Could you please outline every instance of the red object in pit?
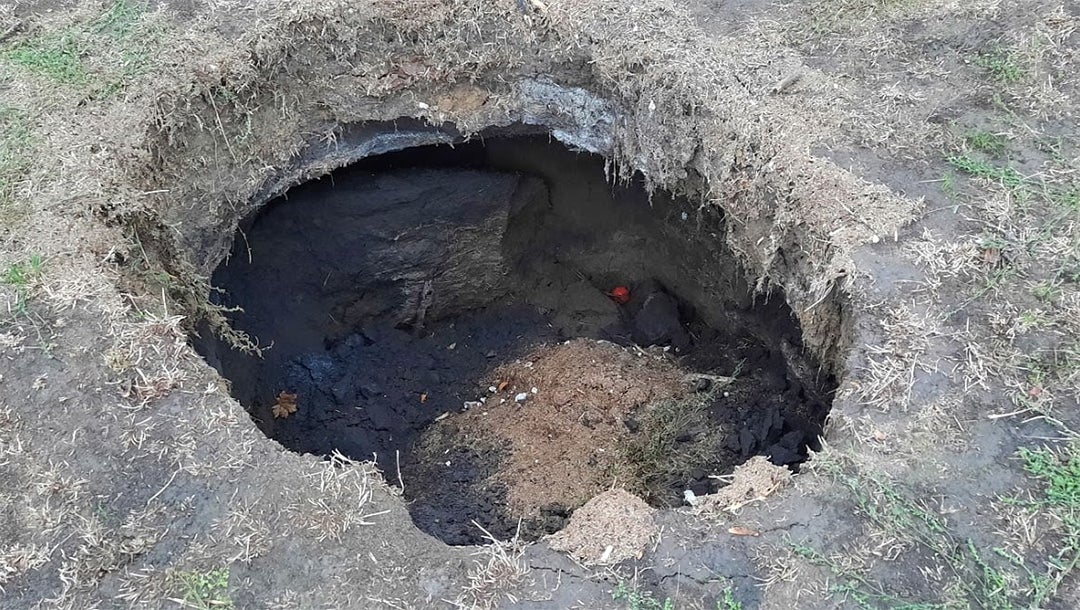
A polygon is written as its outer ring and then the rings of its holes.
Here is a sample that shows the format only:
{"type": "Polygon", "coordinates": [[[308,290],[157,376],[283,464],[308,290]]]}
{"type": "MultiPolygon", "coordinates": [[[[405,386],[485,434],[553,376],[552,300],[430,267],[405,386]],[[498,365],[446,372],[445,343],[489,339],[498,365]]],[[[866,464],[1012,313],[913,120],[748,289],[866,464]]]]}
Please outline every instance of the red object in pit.
{"type": "Polygon", "coordinates": [[[609,295],[613,300],[620,304],[626,304],[630,299],[630,290],[625,286],[620,285],[613,288],[609,295]]]}

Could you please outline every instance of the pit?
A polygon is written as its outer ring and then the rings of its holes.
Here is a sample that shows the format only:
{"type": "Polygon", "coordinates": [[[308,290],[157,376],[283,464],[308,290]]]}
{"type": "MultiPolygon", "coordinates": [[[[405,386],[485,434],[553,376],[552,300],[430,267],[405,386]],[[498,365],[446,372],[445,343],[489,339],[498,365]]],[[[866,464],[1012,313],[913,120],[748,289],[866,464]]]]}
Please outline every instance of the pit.
{"type": "Polygon", "coordinates": [[[612,485],[626,487],[657,507],[681,506],[687,497],[716,491],[719,477],[756,454],[795,469],[817,445],[836,385],[832,373],[803,348],[799,325],[780,290],[757,295],[725,238],[728,220],[721,209],[647,187],[641,175],[616,176],[603,157],[568,148],[547,134],[521,127],[453,143],[420,146],[369,156],[319,179],[295,186],[241,222],[228,257],[212,275],[217,303],[232,310],[230,324],[261,346],[257,355],[204,331],[195,347],[231,383],[231,392],[265,434],[294,452],[376,461],[388,482],[402,488],[416,527],[452,545],[481,543],[486,537],[535,539],[558,530],[578,506],[612,485]]]}

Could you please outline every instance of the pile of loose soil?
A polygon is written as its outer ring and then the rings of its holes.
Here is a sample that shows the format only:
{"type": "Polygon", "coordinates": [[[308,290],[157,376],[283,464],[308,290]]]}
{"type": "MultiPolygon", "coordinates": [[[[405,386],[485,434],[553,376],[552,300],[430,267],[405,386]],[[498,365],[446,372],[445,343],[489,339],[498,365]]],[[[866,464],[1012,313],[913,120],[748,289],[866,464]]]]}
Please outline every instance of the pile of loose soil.
{"type": "Polygon", "coordinates": [[[566,552],[585,564],[615,564],[631,558],[640,558],[658,531],[654,518],[655,510],[638,497],[623,489],[617,488],[599,494],[573,513],[568,526],[546,539],[554,550],[566,552]]]}
{"type": "Polygon", "coordinates": [[[580,339],[553,346],[537,348],[528,357],[495,369],[492,382],[496,392],[485,402],[491,407],[467,411],[444,423],[455,426],[467,438],[477,438],[507,448],[507,459],[494,476],[508,490],[507,504],[514,513],[528,518],[539,514],[543,505],[555,504],[570,508],[578,507],[609,485],[617,474],[621,442],[630,432],[626,422],[635,411],[661,400],[677,399],[688,393],[683,373],[674,362],[662,355],[653,355],[601,341],[580,339]]]}
{"type": "Polygon", "coordinates": [[[663,351],[626,348],[604,341],[578,339],[557,344],[539,345],[515,361],[493,368],[467,410],[451,414],[426,430],[402,467],[413,518],[421,528],[449,541],[469,541],[480,532],[472,523],[473,519],[497,535],[508,537],[520,533],[510,525],[520,521],[521,536],[533,539],[562,527],[570,512],[609,486],[618,475],[621,443],[630,433],[627,422],[634,412],[654,402],[679,398],[688,392],[684,372],[663,351]]]}
{"type": "Polygon", "coordinates": [[[564,527],[570,514],[598,494],[617,485],[636,493],[655,506],[683,506],[687,490],[701,496],[717,491],[716,475],[724,475],[759,451],[770,457],[758,459],[774,470],[788,472],[782,465],[805,457],[806,446],[787,446],[793,438],[800,444],[813,432],[802,417],[817,405],[804,386],[787,373],[777,353],[754,346],[741,346],[702,333],[696,351],[678,358],[671,349],[624,346],[602,340],[583,339],[535,344],[518,358],[490,368],[486,374],[474,375],[474,392],[461,409],[448,414],[423,431],[401,465],[413,519],[421,529],[455,545],[475,542],[481,531],[476,524],[501,538],[535,539],[564,527]],[[716,373],[725,369],[716,359],[730,360],[734,354],[743,364],[734,378],[716,373]]]}
{"type": "Polygon", "coordinates": [[[788,469],[774,465],[762,456],[756,456],[737,467],[730,476],[730,482],[716,492],[691,501],[694,513],[703,514],[725,512],[733,512],[750,503],[764,499],[791,481],[792,474],[788,469]]]}

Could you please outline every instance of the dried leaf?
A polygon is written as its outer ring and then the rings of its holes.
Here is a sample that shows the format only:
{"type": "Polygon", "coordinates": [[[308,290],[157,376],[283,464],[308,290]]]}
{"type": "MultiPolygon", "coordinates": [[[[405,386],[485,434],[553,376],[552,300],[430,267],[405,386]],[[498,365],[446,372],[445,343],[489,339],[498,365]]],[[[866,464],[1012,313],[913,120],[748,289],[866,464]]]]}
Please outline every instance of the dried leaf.
{"type": "Polygon", "coordinates": [[[504,391],[509,385],[509,381],[500,381],[497,386],[497,391],[500,392],[504,391]]]}
{"type": "Polygon", "coordinates": [[[733,526],[728,529],[729,533],[736,536],[751,536],[756,537],[760,535],[758,531],[742,526],[733,526]]]}
{"type": "Polygon", "coordinates": [[[276,404],[272,408],[272,413],[274,418],[286,418],[297,411],[297,394],[293,393],[288,393],[283,391],[279,393],[276,404]]]}
{"type": "Polygon", "coordinates": [[[989,247],[983,250],[982,257],[984,262],[991,266],[996,266],[1001,262],[1002,256],[1001,248],[989,247]]]}

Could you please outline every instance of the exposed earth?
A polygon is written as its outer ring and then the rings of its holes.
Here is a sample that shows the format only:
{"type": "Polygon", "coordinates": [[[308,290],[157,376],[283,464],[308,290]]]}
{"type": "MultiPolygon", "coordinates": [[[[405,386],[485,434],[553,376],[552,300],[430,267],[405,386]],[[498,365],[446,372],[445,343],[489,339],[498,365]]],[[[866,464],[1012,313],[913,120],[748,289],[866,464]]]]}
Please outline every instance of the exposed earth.
{"type": "Polygon", "coordinates": [[[1080,267],[1080,6],[1059,0],[761,2],[757,0],[260,2],[46,0],[0,5],[0,555],[1,608],[835,608],[1078,608],[1080,554],[1080,267]]]}

